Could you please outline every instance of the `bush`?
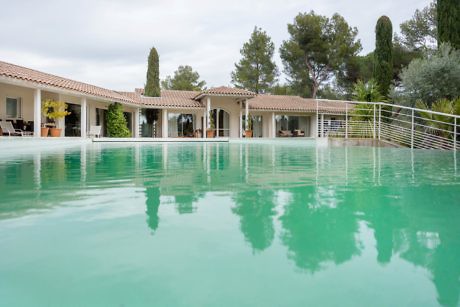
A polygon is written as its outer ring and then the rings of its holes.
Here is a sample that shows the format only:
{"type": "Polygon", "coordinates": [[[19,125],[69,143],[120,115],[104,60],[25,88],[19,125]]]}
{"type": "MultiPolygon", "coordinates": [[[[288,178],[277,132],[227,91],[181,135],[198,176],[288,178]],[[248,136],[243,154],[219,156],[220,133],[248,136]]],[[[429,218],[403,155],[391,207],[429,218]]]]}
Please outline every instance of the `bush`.
{"type": "Polygon", "coordinates": [[[409,65],[401,74],[401,82],[400,87],[393,92],[392,98],[402,104],[414,107],[416,101],[423,101],[429,108],[436,101],[445,98],[451,100],[460,96],[460,51],[455,50],[448,44],[442,44],[437,52],[432,55],[427,55],[423,58],[413,60],[409,65]]]}
{"type": "Polygon", "coordinates": [[[121,104],[117,103],[112,103],[108,108],[106,121],[107,123],[107,132],[109,137],[119,137],[121,138],[126,137],[130,137],[131,133],[128,128],[126,120],[123,113],[123,108],[121,104]]]}

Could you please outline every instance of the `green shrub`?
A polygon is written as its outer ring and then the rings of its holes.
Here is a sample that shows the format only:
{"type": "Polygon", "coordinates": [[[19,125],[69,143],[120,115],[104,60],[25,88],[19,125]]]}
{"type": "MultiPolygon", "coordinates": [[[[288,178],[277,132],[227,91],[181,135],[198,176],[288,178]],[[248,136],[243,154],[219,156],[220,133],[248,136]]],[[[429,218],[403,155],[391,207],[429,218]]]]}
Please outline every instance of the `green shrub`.
{"type": "Polygon", "coordinates": [[[117,137],[121,138],[126,137],[130,137],[131,133],[128,128],[126,120],[123,113],[123,108],[121,104],[117,103],[112,103],[108,108],[106,121],[107,125],[107,132],[109,137],[117,137]]]}

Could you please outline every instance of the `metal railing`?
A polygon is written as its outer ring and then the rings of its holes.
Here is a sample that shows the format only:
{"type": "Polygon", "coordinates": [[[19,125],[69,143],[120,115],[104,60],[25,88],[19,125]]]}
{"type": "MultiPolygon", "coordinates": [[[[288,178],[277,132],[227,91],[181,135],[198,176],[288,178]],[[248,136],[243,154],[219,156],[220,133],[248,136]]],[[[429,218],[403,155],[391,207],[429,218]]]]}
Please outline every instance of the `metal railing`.
{"type": "Polygon", "coordinates": [[[412,148],[454,150],[458,150],[460,145],[460,135],[459,130],[460,116],[427,110],[380,102],[371,103],[361,102],[341,102],[327,101],[328,103],[319,107],[317,122],[318,137],[361,138],[370,138],[393,143],[412,148]],[[345,112],[342,111],[345,103],[345,112]]]}

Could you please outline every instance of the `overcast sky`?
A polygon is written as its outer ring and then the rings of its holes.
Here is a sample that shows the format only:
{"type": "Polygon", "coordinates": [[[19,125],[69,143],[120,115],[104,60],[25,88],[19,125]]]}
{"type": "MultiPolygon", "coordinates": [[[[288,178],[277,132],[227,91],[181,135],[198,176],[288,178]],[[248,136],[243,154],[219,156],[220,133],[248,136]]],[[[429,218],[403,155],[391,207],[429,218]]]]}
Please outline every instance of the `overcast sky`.
{"type": "MultiPolygon", "coordinates": [[[[399,32],[399,24],[411,17],[417,8],[424,8],[431,0],[281,0],[233,0],[229,1],[207,0],[101,0],[76,0],[72,1],[54,0],[29,1],[13,0],[0,0],[2,11],[0,22],[0,60],[36,69],[81,81],[117,90],[131,90],[135,87],[144,87],[147,55],[151,46],[155,46],[160,54],[160,74],[162,79],[173,72],[180,65],[191,65],[210,86],[230,85],[230,72],[240,57],[239,50],[256,25],[267,31],[274,41],[277,51],[283,40],[288,39],[287,26],[298,13],[313,10],[319,14],[330,16],[336,12],[344,16],[350,25],[358,28],[364,54],[374,49],[374,29],[376,21],[381,15],[388,15],[393,22],[394,30],[399,32]]],[[[278,52],[274,57],[282,70],[278,52]]]]}

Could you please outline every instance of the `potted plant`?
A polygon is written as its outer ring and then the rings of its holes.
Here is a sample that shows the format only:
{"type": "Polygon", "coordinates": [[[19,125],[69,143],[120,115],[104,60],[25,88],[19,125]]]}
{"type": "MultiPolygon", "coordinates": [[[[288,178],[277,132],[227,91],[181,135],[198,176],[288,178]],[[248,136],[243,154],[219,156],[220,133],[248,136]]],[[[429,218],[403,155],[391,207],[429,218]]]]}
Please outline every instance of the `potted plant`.
{"type": "Polygon", "coordinates": [[[52,100],[49,99],[45,101],[44,100],[42,108],[42,113],[45,117],[51,121],[51,123],[48,123],[42,127],[41,131],[41,135],[46,137],[48,134],[48,128],[52,137],[60,137],[62,129],[56,127],[56,121],[72,113],[67,111],[67,105],[65,102],[52,100]]]}
{"type": "Polygon", "coordinates": [[[209,127],[206,131],[206,134],[207,138],[214,138],[215,136],[215,132],[214,115],[213,117],[214,113],[212,110],[210,113],[210,129],[209,127]]]}
{"type": "Polygon", "coordinates": [[[251,138],[253,137],[252,122],[252,116],[248,116],[247,122],[247,126],[245,132],[245,137],[247,138],[251,138]]]}

